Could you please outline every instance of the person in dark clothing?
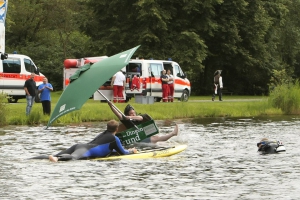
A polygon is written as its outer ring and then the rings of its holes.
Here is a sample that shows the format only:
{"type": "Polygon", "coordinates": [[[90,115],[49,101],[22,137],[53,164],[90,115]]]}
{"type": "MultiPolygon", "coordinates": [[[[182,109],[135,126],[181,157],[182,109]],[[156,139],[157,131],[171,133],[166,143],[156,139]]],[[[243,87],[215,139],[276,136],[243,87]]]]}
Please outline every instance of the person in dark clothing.
{"type": "Polygon", "coordinates": [[[259,152],[263,154],[270,154],[282,152],[285,152],[286,150],[282,142],[281,141],[271,140],[267,139],[269,138],[262,138],[260,142],[258,144],[257,142],[258,152],[259,152]]]}
{"type": "Polygon", "coordinates": [[[34,80],[35,74],[33,73],[32,72],[30,78],[25,81],[24,88],[26,95],[27,104],[26,111],[26,115],[28,116],[30,114],[31,110],[32,107],[35,99],[36,91],[36,82],[34,80]]]}
{"type": "MultiPolygon", "coordinates": [[[[121,113],[120,113],[113,107],[111,102],[108,101],[108,104],[113,112],[119,119],[124,125],[127,129],[131,128],[135,125],[139,125],[143,120],[143,116],[139,115],[137,115],[133,107],[129,104],[125,107],[124,113],[125,117],[123,117],[121,113]]],[[[146,143],[156,143],[162,141],[166,141],[172,137],[175,136],[177,136],[178,132],[178,126],[177,123],[173,131],[173,132],[170,133],[165,135],[157,136],[159,135],[154,135],[141,141],[141,142],[146,143]]]]}
{"type": "Polygon", "coordinates": [[[115,134],[117,133],[119,124],[116,120],[112,120],[107,123],[107,130],[100,134],[90,142],[85,144],[76,144],[71,147],[67,149],[62,151],[54,156],[52,155],[49,156],[49,160],[53,162],[62,161],[74,160],[85,159],[100,157],[105,157],[111,154],[114,150],[121,155],[125,155],[133,153],[137,153],[137,150],[134,148],[128,150],[124,149],[119,139],[115,134]]]}
{"type": "Polygon", "coordinates": [[[219,96],[219,101],[222,101],[222,91],[223,85],[221,73],[222,72],[221,70],[217,70],[214,74],[214,89],[212,97],[212,101],[214,101],[215,97],[215,94],[218,94],[219,96]]]}

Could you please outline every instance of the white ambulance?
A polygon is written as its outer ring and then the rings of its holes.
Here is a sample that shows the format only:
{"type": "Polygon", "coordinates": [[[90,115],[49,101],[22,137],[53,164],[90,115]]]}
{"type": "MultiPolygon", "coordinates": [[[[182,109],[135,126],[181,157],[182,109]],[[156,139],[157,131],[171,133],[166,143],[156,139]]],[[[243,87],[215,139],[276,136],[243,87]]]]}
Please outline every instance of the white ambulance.
{"type": "MultiPolygon", "coordinates": [[[[63,89],[64,89],[68,86],[70,82],[70,78],[79,68],[88,63],[95,63],[109,57],[105,56],[99,56],[97,57],[88,57],[77,59],[66,59],[64,62],[64,67],[63,74],[64,78],[63,81],[63,89]]],[[[107,78],[109,79],[101,86],[99,86],[99,90],[101,91],[103,95],[110,100],[114,99],[113,98],[112,88],[110,84],[111,83],[111,79],[107,78]]],[[[97,92],[95,92],[93,96],[90,97],[95,99],[93,100],[98,100],[105,101],[105,98],[102,96],[97,92]]],[[[124,95],[125,97],[125,92],[124,95]]]]}
{"type": "MultiPolygon", "coordinates": [[[[39,72],[39,70],[31,59],[30,57],[24,55],[16,54],[7,54],[7,59],[0,60],[0,93],[4,93],[8,95],[8,102],[12,103],[16,103],[20,98],[26,98],[24,87],[25,81],[30,78],[30,73],[35,73],[36,75],[34,79],[36,83],[37,87],[43,82],[44,75],[39,72]]],[[[39,102],[38,94],[36,97],[36,102],[39,102]]]]}
{"type": "MultiPolygon", "coordinates": [[[[129,64],[121,70],[125,73],[126,79],[126,88],[123,95],[126,97],[125,101],[128,102],[131,98],[137,96],[153,96],[156,102],[161,101],[162,97],[162,83],[160,77],[163,69],[167,70],[170,69],[172,74],[174,78],[174,98],[175,98],[181,101],[187,101],[191,93],[191,87],[190,82],[187,78],[186,74],[182,70],[178,63],[173,61],[161,60],[150,60],[134,59],[129,61],[129,64]],[[134,84],[137,87],[133,87],[134,84]]],[[[64,62],[64,89],[69,83],[69,77],[75,73],[80,67],[87,63],[92,62],[98,62],[108,57],[106,56],[101,56],[99,57],[89,57],[78,59],[66,59],[64,62]]],[[[105,95],[107,99],[112,100],[113,98],[113,93],[111,85],[111,78],[109,78],[103,85],[99,87],[100,91],[105,95]]],[[[93,96],[94,100],[106,101],[97,91],[96,91],[93,96]]]]}
{"type": "Polygon", "coordinates": [[[191,92],[191,87],[190,82],[187,78],[186,74],[182,70],[178,63],[173,61],[161,60],[149,60],[135,59],[130,61],[126,68],[126,79],[127,77],[126,86],[126,97],[129,98],[133,97],[137,95],[150,96],[154,97],[155,101],[157,102],[161,101],[162,97],[162,83],[160,78],[162,70],[166,70],[170,69],[174,79],[174,99],[177,99],[181,101],[187,101],[190,96],[191,92]],[[140,87],[132,87],[132,82],[136,77],[140,78],[139,79],[140,87]]]}
{"type": "Polygon", "coordinates": [[[69,85],[70,81],[70,79],[69,78],[81,67],[86,64],[91,62],[94,63],[102,60],[108,57],[106,56],[100,56],[98,57],[88,57],[77,59],[67,59],[64,61],[64,65],[63,76],[64,76],[63,83],[63,89],[64,89],[69,85]]]}

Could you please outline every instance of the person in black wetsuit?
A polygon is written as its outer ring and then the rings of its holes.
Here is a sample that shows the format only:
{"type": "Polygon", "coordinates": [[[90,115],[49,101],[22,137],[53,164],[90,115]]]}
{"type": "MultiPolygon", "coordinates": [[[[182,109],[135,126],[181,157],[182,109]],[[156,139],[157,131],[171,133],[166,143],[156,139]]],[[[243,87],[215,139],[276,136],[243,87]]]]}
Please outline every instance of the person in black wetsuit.
{"type": "Polygon", "coordinates": [[[281,141],[271,140],[267,139],[269,138],[262,138],[260,142],[258,144],[257,142],[258,152],[259,152],[263,154],[270,154],[274,153],[285,152],[285,148],[282,142],[281,141]]]}
{"type": "Polygon", "coordinates": [[[107,123],[107,130],[100,134],[90,142],[85,144],[76,144],[71,147],[67,149],[62,151],[54,156],[52,155],[49,156],[49,160],[53,162],[62,161],[74,160],[85,159],[100,157],[105,157],[112,153],[114,149],[118,154],[123,155],[134,153],[137,153],[137,150],[134,148],[128,150],[124,149],[119,139],[115,134],[117,133],[119,124],[116,120],[112,120],[107,123]]]}
{"type": "MultiPolygon", "coordinates": [[[[136,125],[139,125],[143,120],[143,116],[139,115],[137,115],[133,107],[129,104],[126,107],[124,111],[124,113],[125,117],[123,117],[121,113],[120,113],[113,107],[111,102],[109,101],[108,100],[108,104],[113,112],[119,119],[124,125],[127,129],[131,128],[134,126],[132,123],[132,122],[136,125]]],[[[159,136],[157,135],[152,136],[141,141],[139,142],[146,143],[156,143],[162,141],[166,141],[172,137],[175,136],[177,136],[178,132],[178,126],[177,123],[173,131],[174,132],[172,132],[168,134],[159,136]]]]}

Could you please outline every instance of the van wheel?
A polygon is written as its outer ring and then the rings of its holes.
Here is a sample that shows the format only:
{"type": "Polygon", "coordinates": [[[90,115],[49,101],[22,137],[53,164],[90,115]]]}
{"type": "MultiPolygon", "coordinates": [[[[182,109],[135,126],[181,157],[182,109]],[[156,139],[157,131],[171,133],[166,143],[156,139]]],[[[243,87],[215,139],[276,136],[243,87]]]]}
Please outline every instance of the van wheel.
{"type": "Polygon", "coordinates": [[[185,102],[187,102],[189,97],[188,95],[188,91],[186,90],[184,90],[180,99],[180,101],[185,102]]]}
{"type": "Polygon", "coordinates": [[[12,98],[8,98],[8,102],[11,103],[17,103],[18,99],[12,98]]]}
{"type": "Polygon", "coordinates": [[[160,102],[162,98],[156,97],[154,99],[155,102],[160,102]]]}

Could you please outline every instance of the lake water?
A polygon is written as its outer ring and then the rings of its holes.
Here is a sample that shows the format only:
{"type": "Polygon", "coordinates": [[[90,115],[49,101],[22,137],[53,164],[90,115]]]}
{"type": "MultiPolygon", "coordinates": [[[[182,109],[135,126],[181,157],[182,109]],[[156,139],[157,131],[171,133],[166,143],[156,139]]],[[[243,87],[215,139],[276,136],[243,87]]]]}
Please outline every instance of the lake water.
{"type": "MultiPolygon", "coordinates": [[[[171,138],[170,143],[188,143],[188,148],[179,154],[166,158],[139,160],[93,161],[75,161],[52,163],[46,160],[28,160],[27,158],[44,154],[53,154],[76,143],[89,141],[105,128],[105,124],[101,123],[97,125],[81,126],[52,127],[48,130],[44,130],[44,127],[11,126],[0,128],[0,199],[116,199],[120,200],[127,199],[232,199],[300,199],[300,186],[299,182],[300,172],[299,146],[300,142],[300,118],[292,116],[281,118],[246,118],[238,119],[226,118],[194,120],[180,125],[180,136],[171,138]],[[257,151],[256,143],[263,137],[283,141],[287,150],[284,154],[260,155],[257,151]]],[[[167,126],[161,121],[157,121],[158,125],[162,134],[172,130],[174,125],[167,126]]]]}

